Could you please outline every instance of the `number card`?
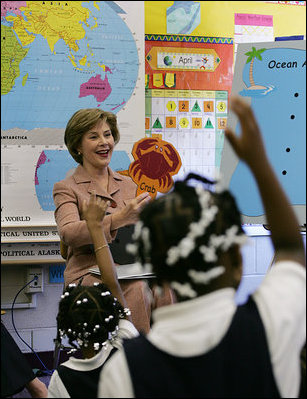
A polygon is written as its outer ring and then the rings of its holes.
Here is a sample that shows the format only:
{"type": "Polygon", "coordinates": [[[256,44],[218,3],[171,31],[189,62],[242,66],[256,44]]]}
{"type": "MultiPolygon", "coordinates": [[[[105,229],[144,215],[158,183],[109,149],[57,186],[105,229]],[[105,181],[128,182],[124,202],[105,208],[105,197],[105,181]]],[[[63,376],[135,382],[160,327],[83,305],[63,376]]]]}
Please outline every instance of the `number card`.
{"type": "Polygon", "coordinates": [[[146,89],[146,116],[145,120],[147,137],[156,133],[162,134],[162,139],[174,145],[180,156],[182,161],[182,166],[176,177],[183,177],[186,173],[193,172],[204,174],[208,177],[214,178],[216,174],[219,170],[224,139],[223,129],[225,129],[227,121],[228,101],[228,91],[178,90],[156,90],[146,89]]]}

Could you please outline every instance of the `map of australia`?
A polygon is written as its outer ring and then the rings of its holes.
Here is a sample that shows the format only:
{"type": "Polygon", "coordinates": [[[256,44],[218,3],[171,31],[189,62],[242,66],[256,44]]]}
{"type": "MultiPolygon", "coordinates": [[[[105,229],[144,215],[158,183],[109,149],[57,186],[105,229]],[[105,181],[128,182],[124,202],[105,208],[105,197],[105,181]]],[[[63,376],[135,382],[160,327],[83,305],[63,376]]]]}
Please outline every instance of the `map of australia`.
{"type": "Polygon", "coordinates": [[[96,99],[99,102],[103,102],[110,95],[111,91],[111,87],[108,81],[107,74],[104,79],[104,80],[101,79],[101,75],[97,75],[97,76],[90,78],[88,82],[86,82],[80,86],[80,93],[79,97],[84,97],[89,95],[93,95],[96,99]]]}

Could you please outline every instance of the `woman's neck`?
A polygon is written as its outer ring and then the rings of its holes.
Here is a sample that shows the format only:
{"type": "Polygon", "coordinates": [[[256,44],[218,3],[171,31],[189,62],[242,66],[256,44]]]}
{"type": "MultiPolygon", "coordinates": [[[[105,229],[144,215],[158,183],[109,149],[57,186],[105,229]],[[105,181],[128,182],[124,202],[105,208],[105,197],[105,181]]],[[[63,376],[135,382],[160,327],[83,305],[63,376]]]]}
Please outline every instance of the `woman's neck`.
{"type": "Polygon", "coordinates": [[[83,167],[92,178],[99,180],[103,179],[103,178],[107,179],[109,174],[108,171],[108,167],[106,166],[100,169],[94,168],[92,165],[88,164],[83,164],[83,167]]]}
{"type": "Polygon", "coordinates": [[[108,167],[102,168],[104,169],[99,169],[93,168],[88,165],[83,165],[84,168],[87,172],[103,189],[107,191],[108,186],[109,176],[108,167]]]}

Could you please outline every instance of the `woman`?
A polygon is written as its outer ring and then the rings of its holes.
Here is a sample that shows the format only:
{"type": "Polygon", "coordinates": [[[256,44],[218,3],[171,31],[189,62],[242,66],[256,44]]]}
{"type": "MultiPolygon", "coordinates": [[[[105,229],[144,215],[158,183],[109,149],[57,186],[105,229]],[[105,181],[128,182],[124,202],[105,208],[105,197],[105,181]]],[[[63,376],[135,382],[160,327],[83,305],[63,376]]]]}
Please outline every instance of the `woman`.
{"type": "MultiPolygon", "coordinates": [[[[84,200],[89,200],[91,193],[96,191],[96,195],[110,201],[111,205],[108,209],[102,224],[106,238],[109,243],[115,239],[118,229],[136,223],[139,213],[151,198],[147,192],[136,197],[137,185],[128,177],[112,171],[109,165],[115,145],[119,142],[120,136],[115,115],[96,108],[78,110],[71,118],[66,127],[64,141],[71,155],[79,165],[72,175],[54,185],[53,194],[55,206],[55,218],[61,240],[67,245],[67,251],[66,268],[64,274],[65,287],[71,283],[79,283],[82,278],[82,285],[91,285],[95,282],[102,282],[99,278],[92,275],[89,269],[97,265],[91,237],[82,214],[82,204],[84,200]]],[[[147,283],[143,280],[121,280],[121,287],[132,314],[132,321],[139,331],[148,332],[150,327],[151,301],[151,294],[147,283]]],[[[170,292],[167,298],[160,299],[160,303],[171,303],[171,297],[170,292]]]]}

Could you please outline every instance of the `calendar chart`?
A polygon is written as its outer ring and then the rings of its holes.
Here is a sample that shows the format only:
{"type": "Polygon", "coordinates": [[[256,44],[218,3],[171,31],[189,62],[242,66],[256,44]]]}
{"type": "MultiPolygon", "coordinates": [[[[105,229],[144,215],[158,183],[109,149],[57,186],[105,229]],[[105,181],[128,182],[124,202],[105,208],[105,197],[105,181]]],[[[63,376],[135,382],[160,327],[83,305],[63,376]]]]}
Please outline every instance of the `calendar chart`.
{"type": "Polygon", "coordinates": [[[228,111],[228,100],[231,89],[232,79],[233,44],[232,38],[195,37],[180,35],[152,35],[145,35],[145,133],[148,138],[156,134],[161,135],[163,140],[172,144],[177,151],[181,159],[182,165],[174,179],[183,178],[191,171],[213,179],[219,174],[224,140],[224,130],[226,126],[228,111]]]}
{"type": "Polygon", "coordinates": [[[222,152],[224,141],[224,134],[223,130],[226,126],[228,107],[228,92],[220,90],[215,91],[197,90],[180,90],[146,89],[145,100],[145,124],[146,136],[150,137],[154,134],[162,134],[162,139],[170,143],[177,149],[182,161],[182,166],[175,178],[181,178],[190,172],[198,173],[210,178],[215,178],[220,166],[222,152]]]}

